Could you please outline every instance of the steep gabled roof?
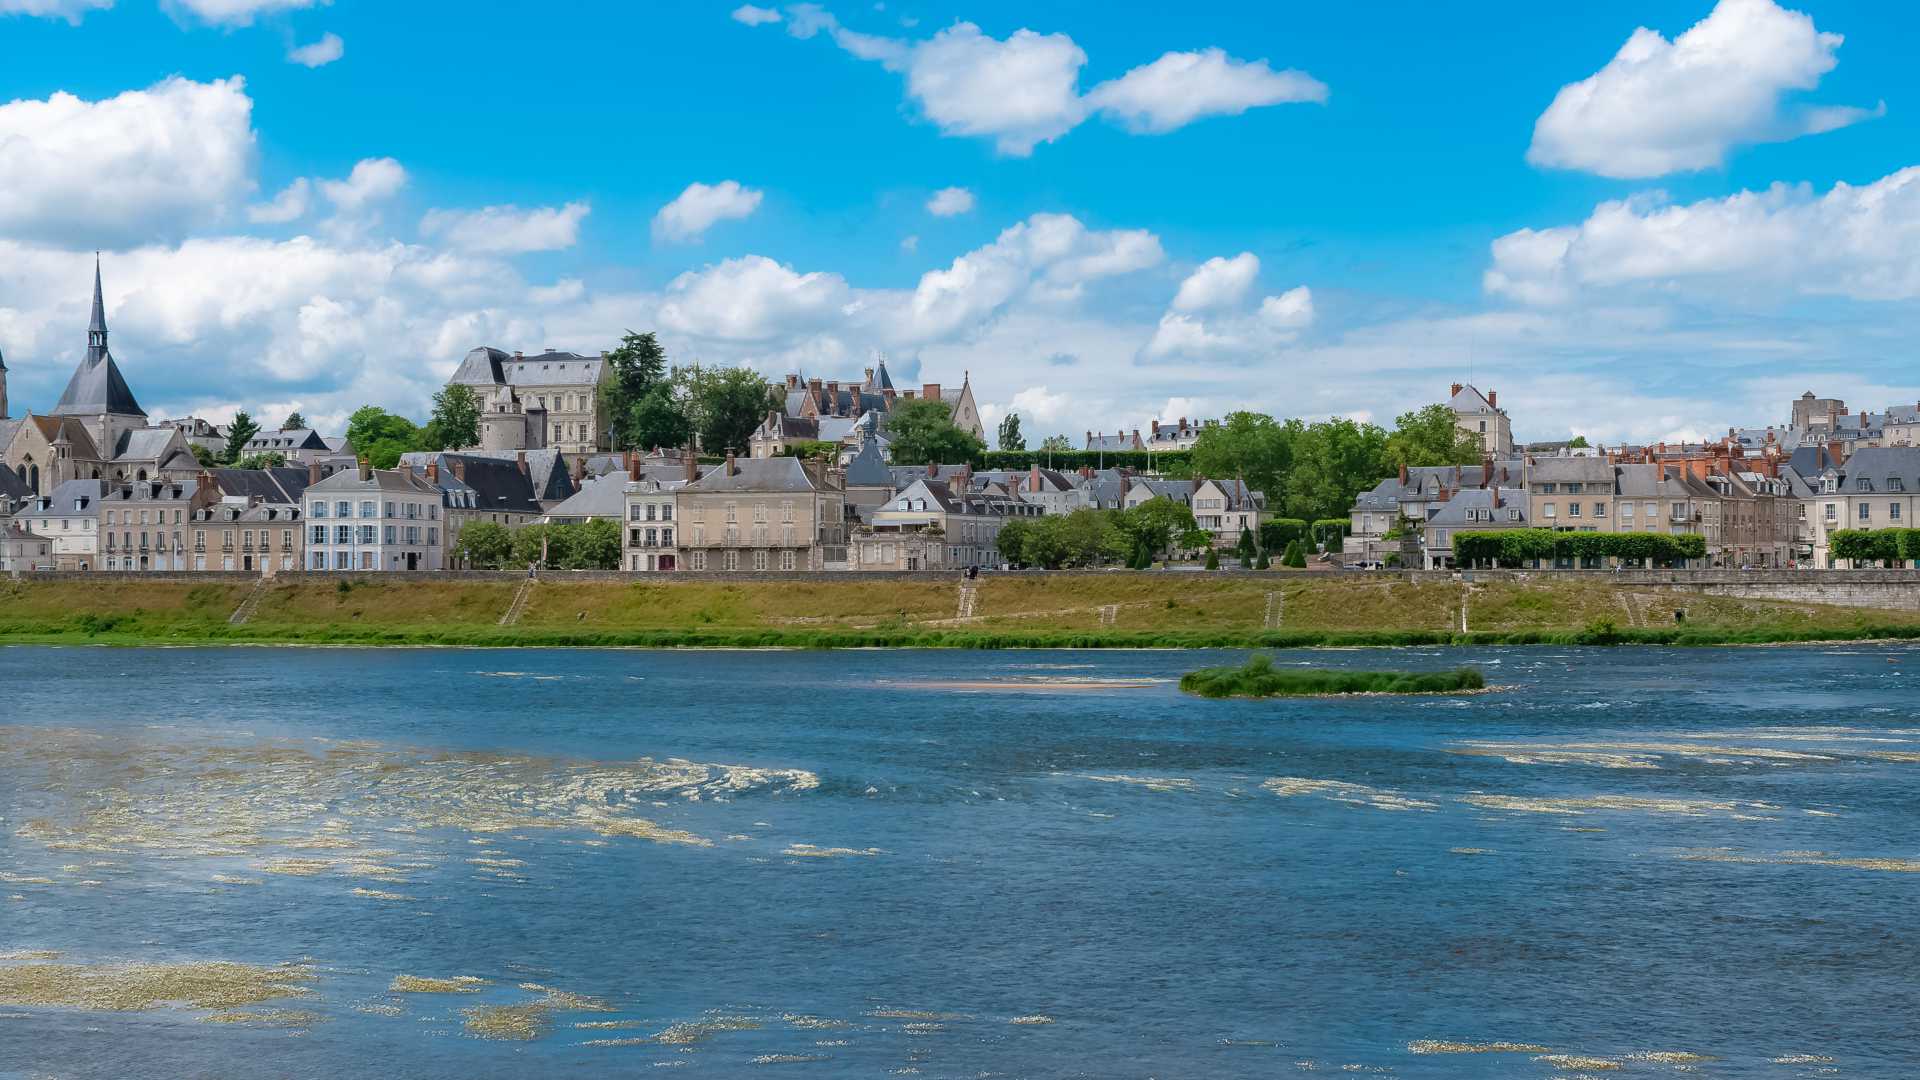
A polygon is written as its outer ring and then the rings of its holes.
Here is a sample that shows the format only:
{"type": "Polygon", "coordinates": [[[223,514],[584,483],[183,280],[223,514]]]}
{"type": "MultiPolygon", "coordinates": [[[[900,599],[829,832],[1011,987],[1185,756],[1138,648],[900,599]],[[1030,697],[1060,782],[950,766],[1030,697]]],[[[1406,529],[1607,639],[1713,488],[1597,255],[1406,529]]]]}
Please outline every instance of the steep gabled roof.
{"type": "Polygon", "coordinates": [[[793,492],[813,491],[816,487],[799,459],[787,457],[735,460],[737,472],[730,476],[724,467],[708,473],[682,489],[691,494],[758,491],[793,492]]]}
{"type": "Polygon", "coordinates": [[[97,262],[88,351],[70,380],[58,403],[50,412],[54,415],[95,415],[104,414],[145,416],[120,372],[107,346],[107,333],[99,269],[97,262]]]}
{"type": "Polygon", "coordinates": [[[893,475],[880,454],[877,441],[870,435],[862,443],[860,449],[846,465],[846,483],[851,487],[894,488],[893,475]]]}

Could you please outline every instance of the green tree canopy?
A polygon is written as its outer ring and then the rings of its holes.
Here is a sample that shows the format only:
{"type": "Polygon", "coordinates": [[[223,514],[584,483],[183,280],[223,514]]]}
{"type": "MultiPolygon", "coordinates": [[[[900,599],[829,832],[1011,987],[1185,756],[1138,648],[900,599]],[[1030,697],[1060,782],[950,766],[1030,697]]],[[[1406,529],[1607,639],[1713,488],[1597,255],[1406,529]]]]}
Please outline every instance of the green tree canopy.
{"type": "Polygon", "coordinates": [[[253,469],[276,468],[285,466],[287,462],[284,454],[279,451],[268,451],[244,456],[233,463],[233,467],[241,469],[253,469]]]}
{"type": "Polygon", "coordinates": [[[279,427],[283,431],[305,429],[310,427],[300,411],[296,410],[289,414],[279,427]]]}
{"type": "Polygon", "coordinates": [[[886,418],[886,431],[891,443],[891,457],[894,464],[907,465],[978,463],[986,451],[984,443],[972,434],[957,428],[951,421],[951,409],[944,401],[930,399],[897,402],[886,418]]]}
{"type": "Polygon", "coordinates": [[[675,370],[674,378],[680,389],[679,399],[704,450],[709,453],[721,453],[729,449],[742,452],[747,450],[752,434],[765,419],[773,404],[773,391],[759,374],[748,368],[709,368],[696,364],[675,370]]]}
{"type": "Polygon", "coordinates": [[[452,554],[467,567],[486,570],[508,569],[513,567],[513,538],[510,531],[498,523],[474,520],[460,529],[452,554]]]}
{"type": "Polygon", "coordinates": [[[1167,550],[1177,542],[1183,542],[1197,527],[1192,511],[1188,506],[1170,499],[1156,497],[1116,514],[1116,526],[1129,537],[1133,545],[1151,555],[1157,555],[1167,550]]]}
{"type": "Polygon", "coordinates": [[[1047,437],[1041,442],[1040,451],[1059,453],[1070,452],[1074,449],[1069,439],[1063,434],[1054,434],[1047,437]]]}
{"type": "Polygon", "coordinates": [[[225,463],[233,463],[241,457],[247,444],[260,431],[259,426],[246,411],[237,411],[230,425],[226,443],[221,459],[225,463]]]}
{"type": "Polygon", "coordinates": [[[473,389],[463,384],[451,384],[434,395],[432,416],[420,436],[421,449],[448,450],[476,447],[480,444],[479,425],[481,400],[473,389]]]}
{"type": "Polygon", "coordinates": [[[804,459],[809,459],[825,455],[832,456],[837,452],[839,444],[830,440],[795,440],[790,442],[780,451],[778,456],[794,457],[804,459]]]}
{"type": "MultiPolygon", "coordinates": [[[[1347,513],[1359,493],[1372,487],[1389,471],[1385,463],[1386,433],[1377,426],[1337,417],[1303,427],[1294,443],[1292,466],[1286,477],[1280,508],[1292,516],[1313,519],[1328,518],[1347,513]]],[[[1273,493],[1269,490],[1269,507],[1275,507],[1273,493]]]]}
{"type": "Polygon", "coordinates": [[[690,442],[695,431],[682,403],[669,384],[661,383],[654,386],[628,410],[625,443],[629,448],[649,451],[655,448],[683,447],[690,442]]]}
{"type": "Polygon", "coordinates": [[[1446,404],[1436,403],[1398,417],[1394,431],[1386,437],[1385,461],[1388,471],[1396,470],[1401,466],[1414,467],[1480,463],[1482,459],[1481,443],[1474,435],[1459,428],[1454,412],[1446,404]]]}
{"type": "Polygon", "coordinates": [[[420,448],[421,432],[411,421],[373,405],[367,405],[355,411],[349,418],[347,438],[357,453],[368,458],[374,468],[393,469],[402,454],[420,448]]]}
{"type": "Polygon", "coordinates": [[[1009,412],[999,423],[997,445],[1001,451],[1016,451],[1025,449],[1025,441],[1020,428],[1020,418],[1018,412],[1009,412]]]}
{"type": "Polygon", "coordinates": [[[1203,428],[1192,450],[1191,465],[1194,475],[1222,480],[1242,479],[1252,488],[1266,493],[1269,507],[1278,507],[1287,495],[1287,478],[1294,465],[1295,447],[1305,429],[1298,420],[1290,420],[1283,424],[1264,414],[1243,411],[1229,414],[1219,424],[1203,428]]]}
{"type": "Polygon", "coordinates": [[[1575,435],[1568,443],[1569,448],[1590,448],[1590,443],[1584,435],[1575,435]]]}

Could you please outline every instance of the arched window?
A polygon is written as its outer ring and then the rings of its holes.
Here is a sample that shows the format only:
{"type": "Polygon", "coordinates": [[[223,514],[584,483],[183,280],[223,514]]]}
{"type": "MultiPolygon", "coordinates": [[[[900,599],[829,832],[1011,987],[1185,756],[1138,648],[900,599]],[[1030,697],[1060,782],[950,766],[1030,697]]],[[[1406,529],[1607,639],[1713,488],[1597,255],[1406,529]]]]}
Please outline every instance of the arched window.
{"type": "Polygon", "coordinates": [[[30,465],[27,467],[28,473],[28,484],[31,489],[37,492],[40,487],[40,475],[38,465],[30,465]]]}

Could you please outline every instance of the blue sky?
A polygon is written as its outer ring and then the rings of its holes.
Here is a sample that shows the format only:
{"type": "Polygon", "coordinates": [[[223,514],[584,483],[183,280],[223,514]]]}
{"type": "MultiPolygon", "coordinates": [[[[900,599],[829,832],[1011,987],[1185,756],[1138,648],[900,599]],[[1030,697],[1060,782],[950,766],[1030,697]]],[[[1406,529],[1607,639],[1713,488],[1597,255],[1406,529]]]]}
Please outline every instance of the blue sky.
{"type": "Polygon", "coordinates": [[[1920,182],[1908,44],[1920,17],[1904,5],[1752,1],[1594,5],[1018,4],[559,4],[537,18],[525,6],[284,0],[0,0],[0,335],[18,411],[49,405],[82,349],[90,251],[103,248],[116,353],[152,414],[285,411],[334,420],[368,400],[415,414],[469,346],[607,348],[624,328],[658,328],[677,358],[845,378],[883,349],[901,377],[953,383],[966,370],[991,415],[1020,410],[1028,432],[1101,430],[1241,408],[1389,420],[1465,377],[1500,391],[1521,436],[1653,439],[1781,419],[1787,397],[1809,387],[1871,408],[1918,395],[1909,360],[1920,274],[1920,182]]]}

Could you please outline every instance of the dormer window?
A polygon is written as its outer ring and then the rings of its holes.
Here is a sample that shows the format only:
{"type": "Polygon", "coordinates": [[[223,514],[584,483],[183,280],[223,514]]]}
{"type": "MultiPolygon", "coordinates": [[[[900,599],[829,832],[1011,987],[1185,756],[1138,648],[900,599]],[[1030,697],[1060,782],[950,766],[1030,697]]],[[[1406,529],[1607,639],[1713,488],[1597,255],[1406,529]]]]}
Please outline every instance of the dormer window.
{"type": "Polygon", "coordinates": [[[1874,490],[1873,484],[1870,478],[1862,476],[1856,479],[1856,487],[1858,491],[1870,492],[1874,490]]]}
{"type": "Polygon", "coordinates": [[[1887,481],[1887,489],[1891,492],[1904,492],[1904,487],[1903,481],[1897,477],[1890,477],[1887,481]]]}

